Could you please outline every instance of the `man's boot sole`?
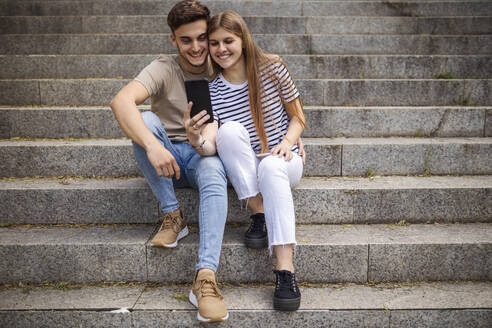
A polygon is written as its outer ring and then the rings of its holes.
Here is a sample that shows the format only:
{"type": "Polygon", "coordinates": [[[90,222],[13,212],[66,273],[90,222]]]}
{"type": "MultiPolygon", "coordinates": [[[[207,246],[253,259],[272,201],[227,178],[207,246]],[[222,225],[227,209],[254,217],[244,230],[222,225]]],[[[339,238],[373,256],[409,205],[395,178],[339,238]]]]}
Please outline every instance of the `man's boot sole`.
{"type": "Polygon", "coordinates": [[[275,298],[274,296],[274,309],[280,311],[297,311],[300,306],[301,301],[301,297],[291,299],[287,299],[275,298]]]}
{"type": "Polygon", "coordinates": [[[205,318],[201,316],[198,310],[198,302],[192,290],[191,290],[189,294],[189,299],[190,303],[194,305],[197,309],[197,317],[198,321],[203,322],[222,322],[227,320],[229,316],[229,314],[227,311],[226,316],[225,316],[221,318],[205,318]]]}
{"type": "Polygon", "coordinates": [[[151,241],[152,245],[154,246],[170,248],[174,248],[177,247],[178,243],[179,240],[185,237],[189,234],[189,231],[186,225],[182,230],[178,233],[177,238],[175,242],[170,244],[166,244],[159,242],[154,242],[154,240],[151,241]]]}

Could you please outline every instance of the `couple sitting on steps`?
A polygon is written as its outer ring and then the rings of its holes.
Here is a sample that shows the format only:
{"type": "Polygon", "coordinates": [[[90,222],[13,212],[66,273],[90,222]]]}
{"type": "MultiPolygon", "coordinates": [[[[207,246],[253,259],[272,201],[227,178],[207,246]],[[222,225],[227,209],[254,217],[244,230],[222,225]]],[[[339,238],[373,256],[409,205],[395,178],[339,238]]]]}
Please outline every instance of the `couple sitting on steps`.
{"type": "Polygon", "coordinates": [[[276,282],[273,305],[276,310],[293,311],[298,309],[301,298],[294,273],[293,258],[295,244],[295,216],[291,188],[299,182],[302,175],[304,156],[300,136],[305,126],[305,119],[299,94],[287,68],[279,57],[265,53],[254,43],[243,19],[234,11],[224,11],[210,18],[208,8],[199,2],[186,0],[178,3],[169,12],[167,20],[172,32],[171,41],[178,51],[178,57],[161,55],[146,67],[114,97],[110,105],[123,131],[132,139],[136,160],[159,203],[164,214],[162,226],[152,240],[153,246],[176,247],[179,240],[188,234],[186,222],[175,196],[174,187],[190,187],[198,189],[200,198],[199,213],[199,227],[200,239],[196,272],[188,299],[198,308],[197,318],[203,322],[225,321],[228,317],[227,309],[214,276],[218,266],[227,212],[227,174],[240,200],[245,200],[252,213],[250,226],[245,235],[246,247],[259,248],[268,247],[276,256],[276,282]],[[190,118],[192,103],[187,103],[184,81],[202,77],[208,78],[213,112],[213,123],[204,123],[211,118],[205,110],[190,118]],[[151,96],[151,111],[140,113],[137,106],[151,96]]]}

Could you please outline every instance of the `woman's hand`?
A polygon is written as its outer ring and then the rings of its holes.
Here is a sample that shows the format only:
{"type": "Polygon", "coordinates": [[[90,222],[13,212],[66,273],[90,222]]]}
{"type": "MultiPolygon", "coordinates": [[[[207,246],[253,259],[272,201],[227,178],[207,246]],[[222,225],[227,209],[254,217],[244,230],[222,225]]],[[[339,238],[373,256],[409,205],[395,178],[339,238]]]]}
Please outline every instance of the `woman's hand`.
{"type": "Polygon", "coordinates": [[[276,155],[279,157],[285,156],[285,161],[290,161],[293,157],[291,150],[292,146],[292,144],[288,141],[286,137],[285,136],[281,143],[273,147],[270,151],[272,155],[276,155]]]}
{"type": "Polygon", "coordinates": [[[303,165],[305,165],[306,161],[306,154],[304,150],[304,144],[301,138],[299,138],[297,142],[297,145],[299,149],[298,154],[302,159],[303,165]]]}
{"type": "Polygon", "coordinates": [[[193,147],[198,147],[201,139],[201,134],[202,130],[206,125],[210,117],[207,113],[207,111],[203,110],[196,115],[190,119],[190,114],[193,103],[190,101],[188,104],[187,109],[184,115],[183,120],[183,124],[186,130],[189,142],[193,147]]]}

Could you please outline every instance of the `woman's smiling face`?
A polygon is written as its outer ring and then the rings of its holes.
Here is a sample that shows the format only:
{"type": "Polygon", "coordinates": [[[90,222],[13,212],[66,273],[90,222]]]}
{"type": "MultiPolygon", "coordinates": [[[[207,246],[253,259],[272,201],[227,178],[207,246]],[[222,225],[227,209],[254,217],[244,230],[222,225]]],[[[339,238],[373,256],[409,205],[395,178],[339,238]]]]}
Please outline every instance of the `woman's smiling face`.
{"type": "Polygon", "coordinates": [[[243,55],[242,48],[242,41],[239,37],[234,34],[227,31],[222,28],[220,28],[213,32],[209,36],[209,51],[211,56],[213,60],[225,70],[233,68],[239,63],[243,55]]]}

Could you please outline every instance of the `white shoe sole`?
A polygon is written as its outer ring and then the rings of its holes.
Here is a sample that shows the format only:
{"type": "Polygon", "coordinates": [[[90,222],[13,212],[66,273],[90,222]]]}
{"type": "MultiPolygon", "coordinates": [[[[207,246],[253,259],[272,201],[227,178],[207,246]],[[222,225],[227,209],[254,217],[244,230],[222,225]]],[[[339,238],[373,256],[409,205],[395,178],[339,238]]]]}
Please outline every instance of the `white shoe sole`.
{"type": "MultiPolygon", "coordinates": [[[[200,315],[199,311],[197,311],[197,319],[201,322],[217,322],[224,321],[228,319],[229,315],[230,314],[226,313],[226,316],[218,320],[208,319],[210,318],[205,318],[200,315]]],[[[194,291],[190,290],[189,296],[189,300],[198,310],[198,303],[196,297],[193,292],[194,291]]]]}
{"type": "MultiPolygon", "coordinates": [[[[189,231],[186,225],[182,230],[178,233],[177,238],[175,242],[171,244],[164,244],[161,246],[168,248],[173,248],[177,247],[178,243],[179,240],[185,237],[189,234],[189,231]]],[[[153,243],[152,242],[153,246],[160,246],[153,243]]]]}

